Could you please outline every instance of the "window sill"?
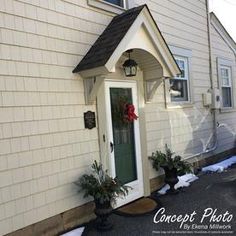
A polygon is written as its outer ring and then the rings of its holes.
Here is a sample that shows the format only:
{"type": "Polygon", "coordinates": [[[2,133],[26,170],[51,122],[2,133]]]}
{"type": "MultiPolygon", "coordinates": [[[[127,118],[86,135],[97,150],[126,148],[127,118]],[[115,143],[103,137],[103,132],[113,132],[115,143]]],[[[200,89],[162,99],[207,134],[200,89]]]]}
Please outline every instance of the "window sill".
{"type": "Polygon", "coordinates": [[[236,109],[232,107],[230,108],[222,108],[220,109],[220,113],[227,113],[236,112],[236,109]]]}
{"type": "Polygon", "coordinates": [[[115,5],[112,4],[107,2],[96,0],[88,0],[88,5],[104,10],[109,12],[119,14],[123,13],[126,9],[122,7],[115,5]]]}
{"type": "Polygon", "coordinates": [[[167,109],[176,109],[189,108],[193,108],[193,103],[188,102],[184,102],[182,103],[178,102],[174,103],[174,102],[172,103],[168,103],[166,106],[167,109]]]}

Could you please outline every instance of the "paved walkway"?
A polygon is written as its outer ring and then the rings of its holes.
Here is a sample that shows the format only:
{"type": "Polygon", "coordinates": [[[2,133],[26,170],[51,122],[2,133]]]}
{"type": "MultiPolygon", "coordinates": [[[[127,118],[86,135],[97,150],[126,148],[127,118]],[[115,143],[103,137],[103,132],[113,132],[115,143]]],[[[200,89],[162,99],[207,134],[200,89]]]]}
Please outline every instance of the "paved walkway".
{"type": "MultiPolygon", "coordinates": [[[[157,235],[229,235],[236,235],[236,165],[234,167],[222,173],[205,174],[200,176],[200,179],[192,183],[190,187],[182,189],[180,193],[176,195],[155,196],[165,209],[165,215],[183,215],[187,214],[192,217],[193,222],[186,223],[190,228],[188,231],[182,227],[180,230],[180,222],[169,223],[153,223],[153,220],[155,213],[143,216],[133,217],[121,216],[113,214],[110,219],[114,223],[114,227],[112,231],[100,233],[96,231],[91,223],[86,229],[83,235],[88,236],[136,236],[157,235]],[[208,217],[204,218],[203,223],[200,223],[206,208],[211,208],[217,212],[208,217]],[[223,217],[224,213],[224,219],[230,222],[218,222],[213,222],[223,217]],[[215,229],[206,229],[206,227],[210,227],[210,224],[215,229]],[[217,229],[222,225],[226,229],[217,229]],[[230,213],[234,215],[232,221],[230,213]],[[201,229],[192,229],[200,226],[201,229]],[[174,233],[167,233],[170,231],[174,231],[174,233]],[[212,222],[208,222],[212,217],[212,222]],[[228,231],[234,231],[233,234],[228,231]],[[163,231],[167,232],[164,234],[163,231]]],[[[156,219],[156,220],[160,220],[160,213],[156,219]]],[[[205,213],[210,215],[210,209],[205,213]]]]}

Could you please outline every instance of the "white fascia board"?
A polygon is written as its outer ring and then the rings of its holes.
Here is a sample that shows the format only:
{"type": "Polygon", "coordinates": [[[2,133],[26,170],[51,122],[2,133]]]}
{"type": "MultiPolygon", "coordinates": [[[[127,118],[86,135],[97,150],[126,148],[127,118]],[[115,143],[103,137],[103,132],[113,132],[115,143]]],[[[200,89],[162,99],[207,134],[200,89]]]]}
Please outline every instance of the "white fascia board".
{"type": "Polygon", "coordinates": [[[211,22],[212,25],[222,38],[235,54],[236,54],[236,44],[225,29],[221,23],[217,18],[214,13],[211,13],[211,18],[210,16],[211,22]]]}
{"type": "Polygon", "coordinates": [[[155,23],[149,13],[147,9],[145,9],[145,15],[148,20],[149,23],[153,30],[149,29],[149,33],[155,33],[156,37],[153,34],[152,38],[155,39],[155,37],[158,41],[159,42],[156,42],[157,47],[160,43],[161,47],[158,47],[158,49],[163,57],[164,60],[167,65],[171,71],[172,72],[172,76],[171,77],[181,73],[177,64],[166,42],[161,34],[157,28],[155,23]]]}
{"type": "Polygon", "coordinates": [[[129,49],[131,48],[127,48],[127,46],[129,43],[131,39],[135,34],[141,26],[141,24],[140,20],[136,19],[133,24],[128,31],[115,50],[112,55],[109,59],[105,65],[105,66],[109,72],[113,72],[112,71],[115,66],[115,65],[123,53],[129,49]]]}
{"type": "Polygon", "coordinates": [[[175,76],[181,73],[172,55],[160,33],[157,29],[155,24],[147,9],[144,8],[126,34],[108,61],[105,66],[109,72],[113,72],[114,67],[117,62],[123,53],[129,49],[142,49],[148,52],[154,56],[162,66],[163,68],[164,77],[171,77],[175,76]],[[140,37],[142,33],[141,32],[144,28],[146,31],[146,35],[143,34],[142,38],[140,37]]]}
{"type": "Polygon", "coordinates": [[[102,67],[98,67],[86,70],[80,71],[79,73],[82,78],[87,78],[100,75],[105,75],[109,73],[110,73],[105,66],[100,66],[102,67]]]}

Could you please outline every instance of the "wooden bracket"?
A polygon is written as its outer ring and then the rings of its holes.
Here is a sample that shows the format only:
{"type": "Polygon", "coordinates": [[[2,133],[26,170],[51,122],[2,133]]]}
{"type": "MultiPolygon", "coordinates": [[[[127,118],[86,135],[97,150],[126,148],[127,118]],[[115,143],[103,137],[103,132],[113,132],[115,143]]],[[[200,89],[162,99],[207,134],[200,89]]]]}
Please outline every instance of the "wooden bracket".
{"type": "Polygon", "coordinates": [[[145,82],[146,98],[146,102],[151,102],[157,89],[162,82],[163,81],[162,78],[156,78],[158,79],[146,80],[145,82]]]}
{"type": "Polygon", "coordinates": [[[94,104],[94,103],[96,99],[97,93],[100,87],[104,80],[104,77],[100,76],[98,76],[96,77],[88,78],[84,79],[84,85],[85,101],[86,105],[89,105],[94,104]]]}

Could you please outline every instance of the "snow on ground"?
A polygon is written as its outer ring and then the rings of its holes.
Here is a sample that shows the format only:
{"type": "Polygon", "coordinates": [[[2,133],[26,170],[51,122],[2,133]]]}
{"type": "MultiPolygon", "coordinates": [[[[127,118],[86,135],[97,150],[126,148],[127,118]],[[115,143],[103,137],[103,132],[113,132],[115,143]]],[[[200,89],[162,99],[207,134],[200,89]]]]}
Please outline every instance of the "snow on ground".
{"type": "MultiPolygon", "coordinates": [[[[191,184],[190,183],[198,179],[198,177],[196,175],[192,174],[186,174],[182,176],[178,176],[179,182],[175,185],[175,189],[177,189],[181,187],[187,187],[191,184]]],[[[166,192],[170,187],[167,183],[162,189],[157,192],[162,195],[166,194],[166,192]]]]}
{"type": "MultiPolygon", "coordinates": [[[[202,168],[202,171],[205,172],[221,172],[236,163],[236,156],[234,156],[230,158],[218,163],[202,168]]],[[[179,182],[175,185],[175,189],[177,189],[183,187],[187,187],[191,184],[190,183],[200,178],[193,174],[186,174],[182,176],[178,176],[179,182]]],[[[63,236],[81,236],[84,230],[84,226],[80,228],[76,229],[67,233],[62,235],[63,236]]],[[[168,184],[166,184],[162,189],[157,192],[162,195],[166,194],[166,191],[170,188],[168,184]]]]}
{"type": "Polygon", "coordinates": [[[60,236],[81,236],[84,230],[84,227],[80,227],[82,228],[78,228],[69,232],[62,235],[60,236]]]}
{"type": "Polygon", "coordinates": [[[232,156],[232,157],[223,161],[209,166],[202,168],[202,171],[205,172],[222,172],[229,167],[236,163],[236,156],[232,156]]]}

